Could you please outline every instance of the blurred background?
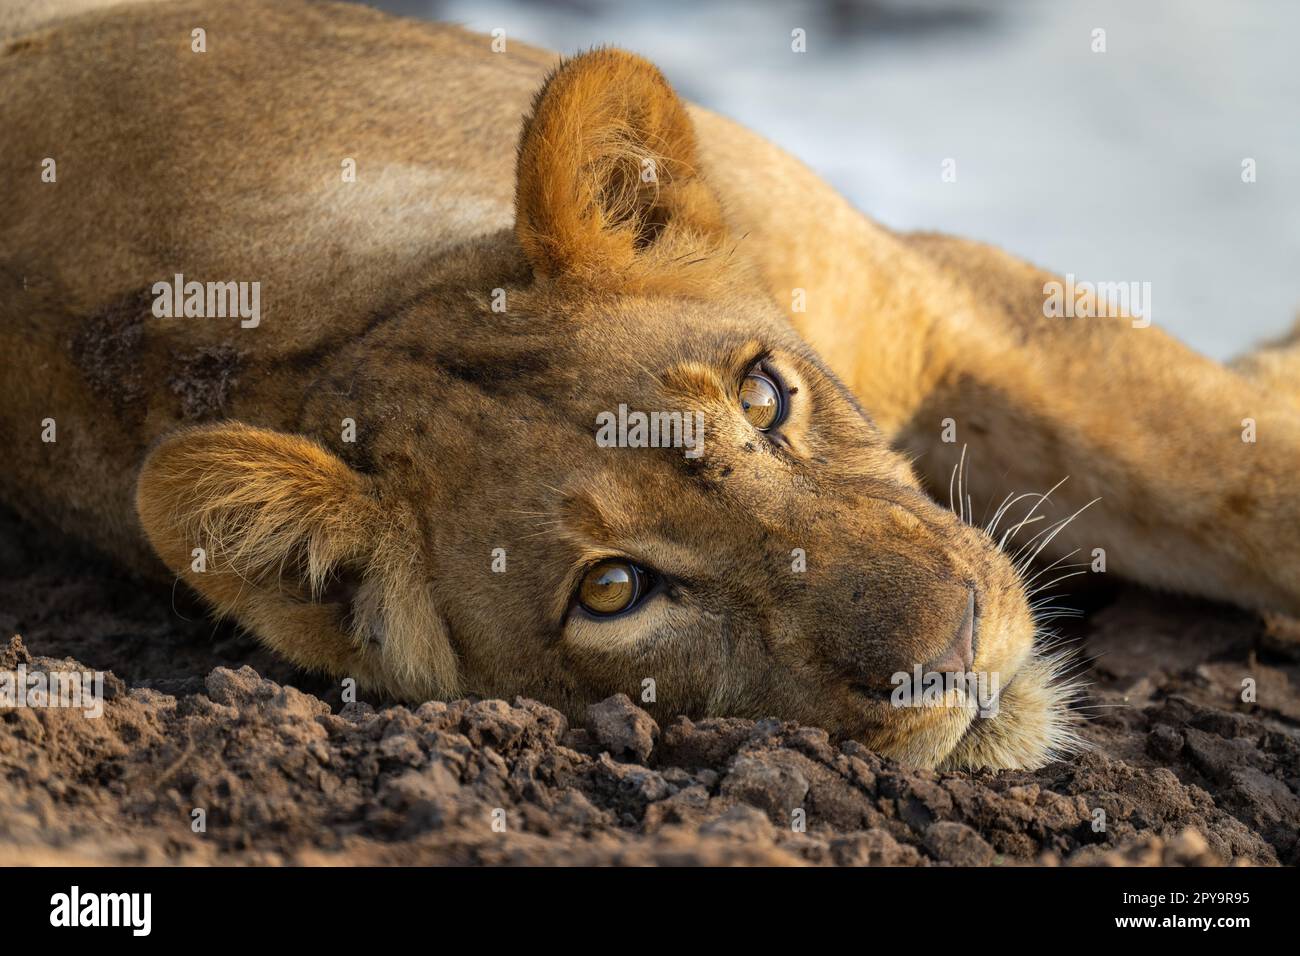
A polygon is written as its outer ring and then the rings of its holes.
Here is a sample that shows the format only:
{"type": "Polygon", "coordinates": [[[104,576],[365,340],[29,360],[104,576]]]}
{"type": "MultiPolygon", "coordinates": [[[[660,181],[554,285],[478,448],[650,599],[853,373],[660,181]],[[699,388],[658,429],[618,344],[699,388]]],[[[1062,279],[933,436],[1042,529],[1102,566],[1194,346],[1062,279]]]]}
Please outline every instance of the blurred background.
{"type": "Polygon", "coordinates": [[[939,230],[988,241],[1056,272],[1091,281],[1151,283],[1152,320],[1207,355],[1224,359],[1290,328],[1300,308],[1300,3],[1281,0],[659,0],[378,0],[370,5],[405,15],[446,20],[571,54],[599,43],[626,47],[654,60],[683,95],[752,127],[809,164],[867,214],[891,228],[939,230]],[[1242,162],[1254,159],[1257,181],[1242,183],[1242,162]],[[806,34],[806,53],[791,52],[793,30],[806,34]],[[946,159],[955,160],[956,182],[941,180],[946,159]],[[1094,52],[1097,29],[1104,30],[1105,52],[1094,52]]]}

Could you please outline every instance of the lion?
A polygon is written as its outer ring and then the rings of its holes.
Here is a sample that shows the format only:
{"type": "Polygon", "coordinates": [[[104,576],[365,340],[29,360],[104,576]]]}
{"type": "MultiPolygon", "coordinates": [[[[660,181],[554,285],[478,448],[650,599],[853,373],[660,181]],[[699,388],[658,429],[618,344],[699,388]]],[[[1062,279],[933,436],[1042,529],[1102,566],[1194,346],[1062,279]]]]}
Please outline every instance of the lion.
{"type": "Polygon", "coordinates": [[[986,245],[933,234],[896,234],[869,220],[795,159],[742,127],[679,98],[652,63],[626,51],[599,48],[565,60],[526,45],[331,3],[178,0],[97,10],[12,32],[1,54],[0,340],[5,358],[0,428],[7,454],[0,495],[18,513],[72,533],[144,575],[183,583],[291,662],[408,702],[468,695],[535,698],[580,721],[590,704],[622,691],[660,715],[774,717],[819,727],[913,766],[952,768],[1037,767],[1078,747],[1075,683],[1034,601],[1081,554],[1084,570],[1250,607],[1300,612],[1300,512],[1292,489],[1300,451],[1300,341],[1294,335],[1231,367],[1214,363],[1128,316],[1057,318],[1044,314],[1049,274],[986,245]]]}

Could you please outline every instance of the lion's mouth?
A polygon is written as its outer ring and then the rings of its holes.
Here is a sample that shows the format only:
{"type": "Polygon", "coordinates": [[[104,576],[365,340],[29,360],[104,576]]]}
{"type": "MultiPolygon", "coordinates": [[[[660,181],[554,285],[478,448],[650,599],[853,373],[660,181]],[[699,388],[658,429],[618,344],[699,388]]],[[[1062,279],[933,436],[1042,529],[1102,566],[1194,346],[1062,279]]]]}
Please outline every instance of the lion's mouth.
{"type": "Polygon", "coordinates": [[[953,746],[936,764],[942,769],[1033,769],[1081,750],[1084,745],[1076,730],[1079,718],[1074,706],[1083,694],[1084,684],[1068,674],[1077,656],[1071,650],[1044,654],[1036,651],[997,692],[995,713],[982,717],[978,709],[972,709],[970,721],[953,746]]]}
{"type": "Polygon", "coordinates": [[[899,702],[899,686],[855,681],[848,685],[865,718],[864,741],[874,738],[880,751],[906,763],[949,770],[996,769],[1033,769],[1076,752],[1084,745],[1076,730],[1080,717],[1074,707],[1082,695],[1084,685],[1070,674],[1078,655],[1073,651],[1051,650],[1036,646],[1012,667],[1005,681],[994,671],[963,674],[966,682],[958,693],[949,686],[930,699],[914,696],[899,702]],[[916,708],[916,717],[903,716],[904,724],[899,728],[896,717],[886,714],[901,707],[916,708]]]}
{"type": "Polygon", "coordinates": [[[987,721],[995,719],[1001,711],[1003,695],[1012,687],[1016,680],[1018,674],[1012,676],[1006,683],[997,687],[989,699],[976,701],[968,723],[953,749],[960,748],[973,737],[981,733],[981,728],[986,725],[987,721]]]}

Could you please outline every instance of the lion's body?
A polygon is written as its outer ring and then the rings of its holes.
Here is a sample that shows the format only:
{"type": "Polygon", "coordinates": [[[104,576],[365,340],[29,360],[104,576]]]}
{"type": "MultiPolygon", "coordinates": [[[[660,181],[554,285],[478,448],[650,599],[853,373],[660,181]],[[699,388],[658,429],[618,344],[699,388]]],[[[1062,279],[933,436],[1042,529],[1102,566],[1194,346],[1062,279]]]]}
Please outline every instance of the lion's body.
{"type": "MultiPolygon", "coordinates": [[[[311,9],[262,7],[266,30],[242,30],[240,44],[217,54],[227,32],[247,16],[233,3],[204,18],[213,56],[189,51],[191,12],[166,6],[93,15],[84,26],[39,34],[3,59],[6,213],[0,233],[4,278],[2,348],[19,369],[47,369],[39,377],[8,376],[3,429],[11,437],[50,414],[59,419],[59,446],[74,445],[94,477],[52,466],[52,446],[15,441],[4,494],[115,551],[134,545],[149,554],[131,513],[136,469],[150,443],[177,425],[218,414],[287,430],[317,431],[304,408],[319,391],[338,387],[340,352],[372,322],[439,278],[449,249],[475,240],[499,246],[513,224],[513,155],[519,120],[546,66],[497,57],[459,32],[398,23],[358,7],[328,12],[337,23],[383,38],[375,46],[329,41],[311,9]],[[174,272],[180,262],[188,280],[260,280],[267,322],[244,333],[237,319],[151,321],[152,284],[174,272]],[[59,181],[44,191],[30,188],[32,163],[55,156],[59,181]],[[167,382],[187,367],[208,396],[174,392],[167,382]],[[351,156],[359,162],[357,182],[343,183],[341,162],[351,156]],[[290,58],[280,51],[293,35],[301,38],[290,58]],[[124,518],[105,527],[105,514],[124,518]]],[[[467,330],[432,328],[433,339],[462,340],[467,330]]]]}
{"type": "MultiPolygon", "coordinates": [[[[0,226],[0,346],[7,368],[0,397],[0,434],[7,457],[0,488],[4,501],[53,522],[141,569],[159,569],[133,510],[138,468],[153,444],[182,426],[227,419],[312,438],[366,477],[409,466],[412,443],[448,415],[479,423],[486,451],[450,441],[440,452],[439,481],[452,508],[508,507],[510,438],[500,412],[524,429],[553,397],[574,389],[572,359],[522,331],[504,349],[497,327],[475,322],[472,309],[524,281],[529,269],[516,236],[516,149],[521,119],[556,58],[511,40],[506,53],[457,28],[394,20],[359,7],[186,2],[100,12],[13,40],[0,56],[0,176],[5,214],[0,226]],[[244,330],[238,317],[156,318],[152,288],[180,271],[187,281],[259,281],[262,320],[244,330]],[[415,299],[430,319],[419,326],[397,320],[415,299]],[[191,51],[193,28],[206,30],[207,53],[191,51]],[[46,418],[55,420],[58,442],[38,441],[46,418]],[[457,499],[471,469],[478,501],[457,499]],[[43,158],[56,159],[57,181],[41,181],[43,158]],[[339,437],[347,418],[359,423],[356,444],[339,437]],[[502,480],[483,488],[496,461],[502,480]]],[[[1105,499],[1083,534],[1063,534],[1044,554],[1104,546],[1113,572],[1242,604],[1300,610],[1300,512],[1290,479],[1300,456],[1300,351],[1280,347],[1239,375],[1123,319],[1045,319],[1042,273],[985,246],[934,236],[900,237],[871,223],[798,162],[733,123],[692,107],[701,165],[739,247],[795,330],[820,354],[897,447],[913,455],[932,489],[945,486],[963,445],[974,462],[966,490],[980,507],[1010,491],[1043,491],[1070,474],[1054,501],[1065,514],[1098,495],[1105,499]],[[1240,441],[1244,418],[1257,421],[1258,443],[1240,441]],[[942,441],[945,418],[957,423],[957,442],[942,441]]],[[[634,361],[630,337],[575,354],[593,370],[634,361]]],[[[559,439],[537,454],[565,457],[559,439]]]]}

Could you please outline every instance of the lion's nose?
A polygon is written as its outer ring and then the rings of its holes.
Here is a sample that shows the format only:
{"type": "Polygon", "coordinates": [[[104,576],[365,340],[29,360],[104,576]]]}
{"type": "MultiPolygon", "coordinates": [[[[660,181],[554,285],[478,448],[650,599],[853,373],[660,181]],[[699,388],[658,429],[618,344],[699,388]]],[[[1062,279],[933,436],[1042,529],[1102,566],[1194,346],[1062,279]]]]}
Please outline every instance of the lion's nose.
{"type": "Polygon", "coordinates": [[[949,646],[941,655],[925,665],[925,671],[933,673],[966,673],[972,670],[976,643],[976,612],[975,591],[970,589],[964,615],[949,646]]]}

